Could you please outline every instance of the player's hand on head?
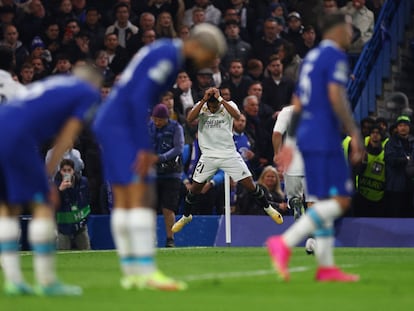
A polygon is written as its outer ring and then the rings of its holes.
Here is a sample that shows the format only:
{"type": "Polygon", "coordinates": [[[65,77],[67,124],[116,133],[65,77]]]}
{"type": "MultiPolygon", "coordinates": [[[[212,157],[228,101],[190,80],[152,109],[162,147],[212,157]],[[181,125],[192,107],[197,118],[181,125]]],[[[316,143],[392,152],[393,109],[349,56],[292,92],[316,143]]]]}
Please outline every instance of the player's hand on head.
{"type": "Polygon", "coordinates": [[[216,88],[212,88],[212,92],[213,92],[215,98],[219,98],[220,97],[220,93],[218,89],[216,88]]]}

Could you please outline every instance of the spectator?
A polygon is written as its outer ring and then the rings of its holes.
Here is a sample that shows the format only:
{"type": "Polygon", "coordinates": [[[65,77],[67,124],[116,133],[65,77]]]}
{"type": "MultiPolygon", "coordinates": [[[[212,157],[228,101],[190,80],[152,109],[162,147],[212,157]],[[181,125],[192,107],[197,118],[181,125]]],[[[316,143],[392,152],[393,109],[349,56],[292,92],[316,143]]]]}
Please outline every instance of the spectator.
{"type": "Polygon", "coordinates": [[[244,112],[241,112],[239,120],[234,120],[233,125],[233,139],[237,150],[251,171],[252,171],[250,160],[254,159],[255,153],[251,149],[251,144],[248,136],[245,132],[246,126],[246,116],[244,112]]]}
{"type": "Polygon", "coordinates": [[[273,113],[273,119],[276,119],[278,112],[284,107],[290,104],[291,97],[293,93],[295,84],[294,85],[294,81],[288,78],[283,76],[283,65],[280,59],[277,55],[271,56],[271,58],[267,68],[270,76],[263,80],[263,103],[267,105],[272,108],[273,113]]]}
{"type": "Polygon", "coordinates": [[[173,89],[174,97],[174,102],[176,107],[175,110],[179,113],[185,115],[185,111],[187,111],[187,109],[191,109],[196,101],[196,96],[193,92],[192,87],[192,81],[189,76],[187,72],[182,70],[178,73],[175,85],[173,89]]]}
{"type": "MultiPolygon", "coordinates": [[[[144,31],[141,39],[142,47],[145,46],[146,46],[154,42],[157,38],[156,32],[152,29],[149,29],[144,31]]],[[[133,56],[132,54],[131,57],[133,56]]]]}
{"type": "Polygon", "coordinates": [[[156,33],[159,38],[176,38],[177,36],[176,29],[175,31],[173,20],[171,14],[168,12],[161,12],[156,19],[155,30],[156,33]]]}
{"type": "Polygon", "coordinates": [[[226,74],[224,70],[222,70],[221,61],[222,60],[218,57],[216,57],[211,67],[210,67],[213,72],[212,79],[213,77],[214,85],[219,89],[222,83],[226,78],[226,74]]]}
{"type": "Polygon", "coordinates": [[[181,40],[185,40],[189,38],[190,36],[190,27],[186,25],[182,25],[178,28],[177,35],[181,40]]]}
{"type": "Polygon", "coordinates": [[[371,117],[364,117],[360,122],[360,123],[361,136],[364,138],[370,135],[371,129],[375,124],[375,120],[371,117]]]}
{"type": "MultiPolygon", "coordinates": [[[[241,19],[237,12],[234,8],[229,7],[224,10],[223,19],[221,23],[220,24],[220,29],[224,32],[225,30],[226,23],[232,20],[236,20],[240,26],[240,21],[241,19]]],[[[250,43],[251,39],[246,29],[238,27],[240,28],[240,37],[245,41],[250,43]]]]}
{"type": "Polygon", "coordinates": [[[308,25],[303,28],[302,39],[298,47],[297,52],[299,56],[303,59],[308,52],[315,47],[316,47],[316,33],[314,28],[312,25],[308,25]]]}
{"type": "Polygon", "coordinates": [[[75,173],[75,166],[73,161],[69,159],[65,159],[60,162],[59,169],[59,174],[56,175],[54,181],[59,190],[60,202],[60,206],[56,214],[56,219],[58,232],[57,239],[57,250],[69,250],[73,249],[82,250],[88,250],[91,248],[87,225],[87,218],[91,211],[90,205],[89,190],[87,178],[75,173]]]}
{"type": "Polygon", "coordinates": [[[72,10],[73,9],[71,0],[60,0],[57,5],[57,7],[54,14],[53,14],[55,18],[58,22],[61,28],[63,29],[66,25],[66,23],[70,20],[76,19],[76,16],[72,10]]]}
{"type": "Polygon", "coordinates": [[[99,11],[96,7],[86,7],[85,21],[81,27],[82,32],[88,35],[90,41],[89,46],[91,55],[95,55],[97,51],[103,47],[103,45],[105,34],[105,28],[101,22],[101,15],[99,11]]]}
{"type": "Polygon", "coordinates": [[[238,60],[239,59],[235,59],[230,62],[229,71],[228,69],[229,76],[227,80],[222,84],[229,88],[232,95],[232,99],[237,105],[241,110],[243,100],[247,95],[247,91],[249,86],[252,81],[247,75],[244,75],[244,69],[242,61],[238,60]]]}
{"type": "Polygon", "coordinates": [[[214,6],[211,2],[210,0],[195,0],[194,2],[194,6],[193,6],[185,11],[184,15],[183,24],[190,26],[190,27],[193,26],[193,13],[195,9],[200,8],[204,11],[205,15],[205,22],[207,22],[215,25],[219,25],[221,18],[221,11],[214,6]]]}
{"type": "Polygon", "coordinates": [[[282,26],[279,20],[274,19],[270,18],[265,20],[263,27],[263,36],[255,41],[254,40],[253,47],[253,52],[252,54],[262,62],[264,66],[268,66],[270,56],[276,54],[280,46],[283,41],[280,36],[282,30],[282,26]]]}
{"type": "Polygon", "coordinates": [[[72,64],[68,55],[62,53],[62,54],[57,55],[55,68],[52,70],[52,74],[70,74],[72,69],[72,64]]]}
{"type": "Polygon", "coordinates": [[[213,71],[209,68],[205,68],[200,70],[199,70],[196,75],[196,79],[194,84],[192,87],[192,91],[193,97],[195,101],[199,101],[203,96],[203,95],[207,89],[213,86],[214,82],[212,76],[213,78],[213,71]]]}
{"type": "Polygon", "coordinates": [[[76,36],[80,31],[81,30],[79,22],[75,19],[74,19],[67,21],[66,26],[65,25],[63,36],[61,42],[61,46],[60,53],[68,53],[67,51],[73,49],[71,50],[75,49],[76,44],[75,39],[76,36]]]}
{"type": "Polygon", "coordinates": [[[246,70],[248,76],[254,81],[262,81],[264,77],[263,74],[263,64],[260,60],[255,58],[252,58],[247,61],[246,70]]]}
{"type": "Polygon", "coordinates": [[[286,40],[293,44],[296,50],[298,50],[300,45],[302,41],[303,28],[301,15],[297,12],[293,11],[288,14],[287,21],[287,27],[286,31],[282,33],[282,37],[286,40]]]}
{"type": "Polygon", "coordinates": [[[173,121],[177,121],[180,125],[184,124],[185,120],[184,116],[181,114],[176,110],[176,106],[174,102],[174,94],[170,91],[166,91],[161,97],[161,101],[160,103],[165,105],[167,107],[169,115],[169,119],[173,121]]]}
{"type": "Polygon", "coordinates": [[[31,58],[36,57],[41,57],[47,66],[48,67],[49,67],[53,60],[50,51],[47,50],[44,43],[39,36],[35,36],[32,41],[30,47],[30,56],[31,58]]]}
{"type": "Polygon", "coordinates": [[[117,75],[122,72],[128,63],[129,59],[128,53],[126,49],[119,45],[118,39],[118,35],[115,33],[110,33],[105,35],[104,46],[107,53],[109,57],[109,66],[116,76],[117,75]]]}
{"type": "Polygon", "coordinates": [[[385,187],[386,217],[414,217],[414,212],[413,199],[414,185],[413,181],[414,175],[414,138],[410,133],[411,121],[409,117],[402,115],[397,118],[396,123],[396,134],[392,135],[385,146],[385,152],[384,156],[385,162],[385,187]]]}
{"type": "Polygon", "coordinates": [[[248,34],[250,38],[254,38],[255,34],[255,29],[256,15],[253,9],[248,6],[247,3],[249,1],[243,0],[230,0],[231,4],[230,7],[236,10],[236,12],[238,15],[240,19],[240,27],[241,29],[245,29],[248,34]]]}
{"type": "Polygon", "coordinates": [[[15,65],[15,61],[14,59],[13,52],[10,47],[4,46],[0,46],[0,105],[4,105],[13,97],[20,92],[26,89],[20,84],[18,80],[13,79],[11,72],[15,65]]]}
{"type": "Polygon", "coordinates": [[[103,84],[100,89],[101,99],[101,101],[103,101],[107,98],[110,93],[112,89],[113,84],[111,83],[103,83],[103,84]]]}
{"type": "Polygon", "coordinates": [[[19,34],[16,27],[14,25],[10,24],[11,25],[7,25],[4,27],[3,36],[4,38],[0,43],[1,46],[6,46],[10,47],[13,51],[16,62],[16,70],[20,70],[20,68],[25,61],[26,61],[27,57],[29,54],[28,50],[26,48],[19,39],[19,34]]]}
{"type": "Polygon", "coordinates": [[[55,21],[51,20],[53,21],[48,21],[46,24],[45,29],[41,34],[40,36],[45,45],[45,48],[50,51],[52,55],[52,59],[55,59],[57,54],[61,47],[60,32],[61,28],[60,30],[59,24],[55,21]]]}
{"type": "Polygon", "coordinates": [[[199,24],[207,22],[206,21],[205,13],[204,9],[200,8],[195,8],[192,12],[192,24],[191,28],[199,24]]]}
{"type": "Polygon", "coordinates": [[[148,12],[152,13],[157,20],[159,14],[163,12],[169,12],[173,19],[177,28],[182,24],[184,13],[185,8],[183,0],[146,0],[147,4],[143,6],[142,11],[148,12]]]}
{"type": "Polygon", "coordinates": [[[84,0],[71,0],[72,2],[72,7],[73,13],[74,13],[77,20],[82,24],[85,22],[86,16],[86,6],[87,8],[86,2],[88,1],[84,0]]]}
{"type": "Polygon", "coordinates": [[[33,81],[41,80],[42,79],[46,77],[49,73],[45,65],[44,60],[40,57],[31,57],[31,63],[34,69],[34,74],[33,81]]]}
{"type": "Polygon", "coordinates": [[[354,39],[348,52],[356,53],[360,53],[362,51],[363,47],[371,38],[373,34],[374,28],[374,16],[373,12],[368,9],[365,5],[366,0],[353,0],[348,2],[346,6],[340,9],[342,12],[351,16],[353,25],[358,29],[360,33],[360,37],[354,39]]]}
{"type": "Polygon", "coordinates": [[[126,48],[127,42],[133,35],[138,33],[138,27],[132,24],[129,19],[130,15],[130,8],[128,4],[123,2],[118,2],[114,7],[114,11],[116,19],[113,25],[112,25],[107,28],[105,33],[106,35],[114,33],[118,36],[119,45],[124,48],[126,48]]]}
{"type": "Polygon", "coordinates": [[[252,50],[251,45],[247,42],[243,41],[240,37],[240,29],[237,20],[232,20],[227,22],[225,29],[225,32],[228,49],[226,54],[222,60],[222,64],[224,68],[229,68],[230,62],[235,59],[239,59],[242,62],[243,66],[246,66],[247,61],[249,58],[252,50]]]}
{"type": "Polygon", "coordinates": [[[29,12],[25,14],[23,19],[19,26],[21,37],[22,42],[27,45],[30,43],[33,38],[41,33],[43,28],[43,23],[47,16],[46,11],[43,5],[41,0],[31,0],[27,7],[29,12]]]}
{"type": "Polygon", "coordinates": [[[299,79],[299,71],[302,60],[298,54],[296,53],[295,46],[291,43],[285,40],[281,45],[277,54],[281,61],[283,65],[283,76],[295,82],[299,79]]]}
{"type": "Polygon", "coordinates": [[[250,166],[252,170],[253,178],[256,180],[260,174],[264,166],[269,165],[271,158],[271,154],[265,154],[266,147],[268,146],[271,138],[267,134],[259,116],[259,103],[258,98],[254,95],[248,95],[243,101],[243,110],[245,114],[246,118],[246,123],[245,132],[249,139],[251,146],[251,150],[254,154],[254,157],[250,161],[250,166]]]}
{"type": "Polygon", "coordinates": [[[166,232],[166,247],[174,247],[174,236],[171,229],[175,221],[175,215],[178,211],[180,200],[181,178],[183,171],[183,166],[181,156],[184,146],[184,138],[183,129],[179,123],[173,120],[170,120],[168,108],[163,104],[159,104],[154,107],[152,114],[152,120],[149,125],[150,138],[157,156],[156,166],[157,178],[158,212],[163,213],[166,232]]]}
{"type": "Polygon", "coordinates": [[[102,50],[99,50],[96,55],[95,60],[95,65],[97,69],[101,72],[103,77],[104,83],[110,84],[113,83],[114,79],[115,79],[115,75],[109,66],[109,57],[106,51],[102,50]]]}
{"type": "Polygon", "coordinates": [[[371,128],[370,135],[365,138],[365,153],[364,157],[360,163],[357,163],[354,169],[356,176],[356,191],[353,197],[353,214],[357,217],[385,217],[385,202],[384,198],[385,182],[385,172],[384,149],[387,142],[382,139],[382,131],[379,125],[376,124],[371,128]]]}
{"type": "MultiPolygon", "coordinates": [[[[155,28],[155,18],[153,14],[148,12],[145,12],[140,15],[139,22],[139,29],[138,33],[133,35],[127,42],[127,49],[130,56],[131,57],[142,47],[143,43],[142,39],[145,32],[156,29],[155,28]]],[[[154,35],[154,39],[155,41],[155,37],[154,35]]]]}
{"type": "MultiPolygon", "coordinates": [[[[278,172],[273,166],[269,165],[264,168],[257,181],[257,185],[259,185],[263,190],[268,201],[270,205],[284,215],[288,214],[287,204],[285,201],[285,195],[282,190],[278,172]]],[[[237,198],[237,205],[236,209],[238,214],[245,215],[266,215],[262,208],[249,196],[245,190],[238,193],[237,198]]]]}
{"type": "Polygon", "coordinates": [[[91,53],[90,44],[90,39],[89,35],[85,32],[83,31],[79,31],[74,37],[74,44],[67,47],[66,51],[71,58],[71,62],[74,63],[78,61],[78,60],[87,59],[92,59],[93,57],[91,53]]]}
{"type": "Polygon", "coordinates": [[[19,80],[21,84],[26,85],[31,83],[32,82],[33,82],[34,73],[34,69],[32,64],[27,62],[21,66],[19,80]]]}

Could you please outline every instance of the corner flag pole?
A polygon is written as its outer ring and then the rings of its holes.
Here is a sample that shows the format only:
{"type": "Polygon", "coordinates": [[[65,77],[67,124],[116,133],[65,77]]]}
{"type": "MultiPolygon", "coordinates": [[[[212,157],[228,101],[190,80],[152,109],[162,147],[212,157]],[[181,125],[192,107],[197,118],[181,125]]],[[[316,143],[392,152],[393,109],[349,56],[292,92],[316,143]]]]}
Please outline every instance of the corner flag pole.
{"type": "Polygon", "coordinates": [[[231,217],[230,196],[230,180],[229,175],[225,172],[224,179],[225,200],[225,226],[226,242],[227,246],[231,246],[231,217]]]}

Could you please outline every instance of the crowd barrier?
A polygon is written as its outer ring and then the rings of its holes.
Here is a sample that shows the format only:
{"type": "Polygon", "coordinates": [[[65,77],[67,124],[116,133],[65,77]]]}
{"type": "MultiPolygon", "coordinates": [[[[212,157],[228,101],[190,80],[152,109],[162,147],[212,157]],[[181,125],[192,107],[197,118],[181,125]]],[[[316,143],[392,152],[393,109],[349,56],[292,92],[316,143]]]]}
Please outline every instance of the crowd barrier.
{"type": "MultiPolygon", "coordinates": [[[[286,217],[283,225],[277,225],[267,216],[245,216],[233,215],[231,219],[231,244],[226,241],[224,216],[193,216],[193,221],[180,232],[175,235],[175,243],[177,247],[229,246],[246,247],[252,247],[263,246],[269,235],[280,234],[288,228],[293,222],[293,217],[286,217]]],[[[336,222],[336,237],[335,244],[339,247],[414,247],[414,219],[384,218],[342,218],[336,222]]],[[[110,217],[106,215],[90,215],[88,225],[92,249],[98,250],[114,248],[110,230],[110,217]]],[[[157,221],[158,247],[165,247],[165,233],[164,220],[162,216],[158,216],[157,221]]],[[[27,227],[28,217],[22,217],[22,229],[21,248],[25,250],[29,249],[27,241],[27,227]]]]}

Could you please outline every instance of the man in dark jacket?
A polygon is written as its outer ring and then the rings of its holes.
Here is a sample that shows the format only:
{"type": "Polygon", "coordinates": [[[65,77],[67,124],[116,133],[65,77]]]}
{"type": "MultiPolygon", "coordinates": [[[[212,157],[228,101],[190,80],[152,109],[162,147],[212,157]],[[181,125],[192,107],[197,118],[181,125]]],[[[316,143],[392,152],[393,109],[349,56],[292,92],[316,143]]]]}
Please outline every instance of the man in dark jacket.
{"type": "Polygon", "coordinates": [[[410,133],[411,119],[407,116],[399,116],[396,122],[396,134],[391,137],[385,147],[385,152],[386,184],[385,188],[386,208],[386,213],[388,217],[414,217],[413,199],[414,183],[413,165],[414,151],[414,137],[410,133]]]}

